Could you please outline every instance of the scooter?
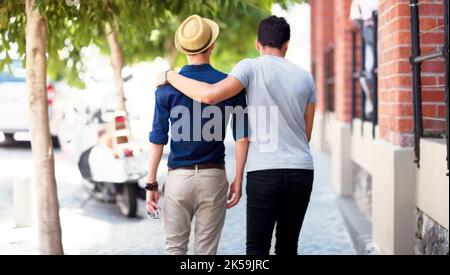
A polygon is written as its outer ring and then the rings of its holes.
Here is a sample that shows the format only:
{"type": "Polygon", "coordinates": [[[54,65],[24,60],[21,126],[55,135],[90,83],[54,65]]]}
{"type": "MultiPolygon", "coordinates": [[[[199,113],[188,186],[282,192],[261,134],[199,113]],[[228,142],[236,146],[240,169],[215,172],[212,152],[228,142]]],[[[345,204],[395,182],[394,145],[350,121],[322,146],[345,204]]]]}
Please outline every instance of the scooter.
{"type": "Polygon", "coordinates": [[[129,130],[127,117],[125,112],[117,112],[114,116],[114,121],[102,129],[98,130],[98,142],[81,153],[78,163],[79,170],[84,180],[84,184],[88,189],[90,195],[86,203],[92,198],[104,202],[117,204],[122,214],[128,217],[135,217],[137,212],[138,198],[145,197],[145,191],[140,187],[138,183],[146,174],[146,159],[142,148],[137,144],[132,141],[131,135],[129,130]]]}

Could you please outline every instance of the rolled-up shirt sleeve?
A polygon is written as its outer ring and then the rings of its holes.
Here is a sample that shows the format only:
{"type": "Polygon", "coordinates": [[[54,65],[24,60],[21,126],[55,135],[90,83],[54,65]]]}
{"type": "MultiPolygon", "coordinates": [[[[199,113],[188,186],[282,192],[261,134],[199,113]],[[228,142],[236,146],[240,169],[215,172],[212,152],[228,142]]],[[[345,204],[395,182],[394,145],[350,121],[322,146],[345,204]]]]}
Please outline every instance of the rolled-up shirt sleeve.
{"type": "Polygon", "coordinates": [[[159,144],[166,145],[168,142],[169,123],[170,111],[168,107],[167,103],[165,99],[166,95],[164,93],[164,87],[161,87],[156,90],[155,95],[155,104],[153,120],[152,129],[149,135],[149,141],[154,144],[159,144]]]}

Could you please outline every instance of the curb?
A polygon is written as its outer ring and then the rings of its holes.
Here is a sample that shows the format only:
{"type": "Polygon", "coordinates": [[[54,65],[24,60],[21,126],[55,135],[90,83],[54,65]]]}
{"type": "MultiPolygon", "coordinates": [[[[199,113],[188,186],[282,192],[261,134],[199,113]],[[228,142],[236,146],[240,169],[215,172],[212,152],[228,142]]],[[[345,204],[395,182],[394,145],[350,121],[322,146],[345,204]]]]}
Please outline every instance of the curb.
{"type": "Polygon", "coordinates": [[[343,217],[346,226],[348,230],[356,251],[358,255],[368,255],[377,254],[373,247],[372,236],[372,226],[370,222],[365,218],[359,209],[356,203],[352,197],[342,197],[337,199],[337,204],[340,211],[343,217]]]}

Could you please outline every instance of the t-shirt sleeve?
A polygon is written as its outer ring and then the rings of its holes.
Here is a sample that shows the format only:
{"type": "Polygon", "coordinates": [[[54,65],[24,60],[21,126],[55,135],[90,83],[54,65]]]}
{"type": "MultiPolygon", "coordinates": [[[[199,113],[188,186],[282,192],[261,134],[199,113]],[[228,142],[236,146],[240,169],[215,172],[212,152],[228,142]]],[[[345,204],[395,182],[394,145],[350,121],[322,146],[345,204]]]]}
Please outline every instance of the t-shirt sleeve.
{"type": "Polygon", "coordinates": [[[244,87],[248,89],[249,84],[252,77],[253,71],[252,64],[252,60],[250,59],[244,59],[242,60],[236,64],[228,76],[232,76],[236,78],[241,82],[244,87]]]}
{"type": "Polygon", "coordinates": [[[168,142],[169,123],[170,111],[166,101],[167,95],[164,90],[164,86],[157,89],[155,93],[155,105],[153,121],[152,130],[149,135],[149,141],[154,144],[159,144],[166,145],[168,142]]]}
{"type": "Polygon", "coordinates": [[[309,94],[308,104],[312,104],[316,103],[316,89],[313,77],[310,75],[308,79],[309,79],[309,86],[308,84],[309,90],[309,94]]]}

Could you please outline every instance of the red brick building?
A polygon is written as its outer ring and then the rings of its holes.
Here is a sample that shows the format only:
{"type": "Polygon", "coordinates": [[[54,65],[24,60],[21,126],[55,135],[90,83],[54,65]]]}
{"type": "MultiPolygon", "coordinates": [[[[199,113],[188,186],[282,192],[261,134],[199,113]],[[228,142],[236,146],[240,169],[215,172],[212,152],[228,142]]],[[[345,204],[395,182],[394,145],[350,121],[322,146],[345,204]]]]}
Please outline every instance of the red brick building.
{"type": "Polygon", "coordinates": [[[375,113],[369,118],[364,117],[364,95],[359,79],[364,57],[360,30],[353,27],[349,16],[352,0],[310,0],[311,10],[311,41],[312,71],[316,81],[318,101],[315,130],[313,144],[316,148],[327,151],[331,154],[333,183],[342,201],[344,216],[351,226],[354,212],[348,210],[354,206],[368,224],[355,234],[354,241],[362,253],[368,249],[384,254],[448,254],[449,192],[448,163],[448,11],[449,7],[448,0],[379,0],[376,21],[376,81],[373,86],[375,113]]]}

